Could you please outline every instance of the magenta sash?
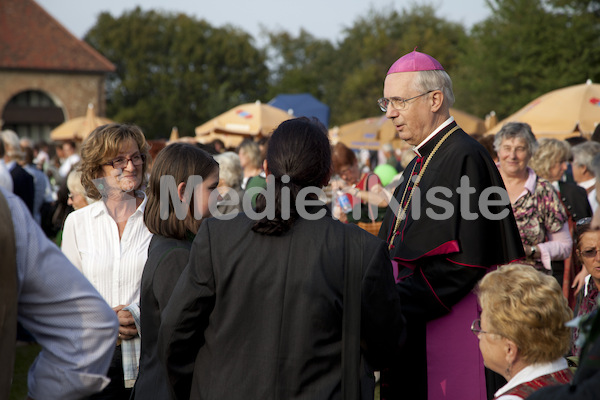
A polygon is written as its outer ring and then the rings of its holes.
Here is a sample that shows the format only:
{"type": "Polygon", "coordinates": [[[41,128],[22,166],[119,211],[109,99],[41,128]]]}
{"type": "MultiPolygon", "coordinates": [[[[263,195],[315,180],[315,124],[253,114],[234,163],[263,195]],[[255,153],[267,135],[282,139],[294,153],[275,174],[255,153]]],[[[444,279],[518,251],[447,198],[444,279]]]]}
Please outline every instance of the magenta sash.
{"type": "Polygon", "coordinates": [[[486,400],[486,392],[485,371],[477,337],[470,330],[471,323],[479,317],[477,298],[473,293],[469,294],[453,307],[450,313],[443,317],[429,322],[426,327],[428,390],[428,399],[433,400],[449,399],[474,400],[486,400]]]}

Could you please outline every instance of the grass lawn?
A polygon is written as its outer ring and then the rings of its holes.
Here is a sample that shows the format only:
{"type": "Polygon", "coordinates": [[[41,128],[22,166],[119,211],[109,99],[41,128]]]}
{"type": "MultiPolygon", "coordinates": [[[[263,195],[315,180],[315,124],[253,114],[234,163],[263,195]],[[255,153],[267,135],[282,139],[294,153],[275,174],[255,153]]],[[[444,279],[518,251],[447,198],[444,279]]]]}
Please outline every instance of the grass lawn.
{"type": "MultiPolygon", "coordinates": [[[[41,349],[41,346],[36,344],[30,345],[20,346],[16,348],[15,362],[15,366],[13,378],[13,382],[11,388],[10,395],[8,400],[24,400],[27,395],[27,374],[30,366],[41,349]]],[[[379,393],[380,387],[378,382],[375,389],[375,400],[379,400],[379,393]]]]}
{"type": "Polygon", "coordinates": [[[27,394],[27,374],[30,366],[41,349],[41,346],[35,344],[31,345],[18,346],[16,349],[15,360],[15,367],[13,376],[13,380],[9,397],[9,400],[22,400],[26,398],[27,394]]]}

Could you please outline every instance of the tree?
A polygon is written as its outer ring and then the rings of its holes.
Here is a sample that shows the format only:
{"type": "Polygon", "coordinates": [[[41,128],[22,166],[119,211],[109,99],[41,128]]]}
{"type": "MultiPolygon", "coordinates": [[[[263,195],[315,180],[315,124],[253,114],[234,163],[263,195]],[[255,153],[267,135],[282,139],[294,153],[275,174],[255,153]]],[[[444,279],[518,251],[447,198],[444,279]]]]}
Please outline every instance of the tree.
{"type": "Polygon", "coordinates": [[[268,37],[267,51],[269,68],[271,72],[269,83],[269,99],[283,93],[310,93],[316,98],[321,99],[325,96],[326,88],[325,82],[330,76],[329,72],[331,57],[335,50],[333,45],[327,40],[318,39],[302,29],[297,37],[285,31],[266,31],[262,32],[268,37]]]}
{"type": "Polygon", "coordinates": [[[136,123],[142,127],[148,138],[167,137],[173,125],[183,134],[193,135],[196,126],[238,104],[263,99],[266,93],[268,71],[265,62],[264,51],[254,48],[250,34],[229,26],[217,28],[202,20],[197,20],[186,15],[150,11],[144,12],[138,7],[116,18],[107,13],[100,14],[96,24],[86,35],[85,40],[115,64],[118,70],[107,79],[107,115],[117,121],[136,123]]]}
{"type": "MultiPolygon", "coordinates": [[[[488,4],[492,9],[491,17],[474,27],[470,37],[472,41],[461,58],[461,67],[455,81],[461,88],[461,94],[469,105],[468,110],[476,115],[484,115],[494,109],[501,120],[537,97],[549,91],[571,85],[584,83],[588,78],[598,79],[600,70],[600,52],[597,18],[574,8],[562,8],[542,0],[489,0],[488,4]]],[[[568,3],[591,3],[577,0],[568,3]]]]}
{"type": "Polygon", "coordinates": [[[466,37],[466,32],[462,25],[446,21],[437,17],[432,6],[414,6],[407,11],[391,11],[379,12],[371,10],[366,17],[357,19],[345,32],[345,36],[332,60],[333,70],[337,73],[332,77],[326,100],[330,102],[332,110],[332,123],[339,124],[372,116],[380,113],[375,101],[382,96],[383,82],[388,69],[396,59],[418,47],[419,51],[434,54],[447,71],[452,71],[456,66],[458,58],[456,54],[460,49],[466,37]]]}

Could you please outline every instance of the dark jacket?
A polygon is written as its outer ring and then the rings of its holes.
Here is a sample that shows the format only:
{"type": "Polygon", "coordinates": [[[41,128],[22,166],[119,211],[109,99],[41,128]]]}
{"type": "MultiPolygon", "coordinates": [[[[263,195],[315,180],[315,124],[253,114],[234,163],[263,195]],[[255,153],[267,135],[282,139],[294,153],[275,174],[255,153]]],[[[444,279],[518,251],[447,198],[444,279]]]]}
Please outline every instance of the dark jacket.
{"type": "Polygon", "coordinates": [[[587,193],[585,189],[573,183],[570,183],[559,181],[559,197],[565,207],[567,212],[575,222],[582,218],[591,217],[593,213],[588,200],[587,193]]]}
{"type": "Polygon", "coordinates": [[[341,399],[341,361],[344,270],[349,249],[345,248],[345,236],[349,235],[352,244],[362,235],[364,244],[362,258],[356,263],[362,270],[361,338],[363,355],[376,368],[383,367],[397,354],[403,340],[404,325],[399,298],[395,290],[389,256],[384,242],[354,225],[347,225],[332,219],[324,205],[314,210],[327,214],[316,220],[298,219],[288,232],[280,236],[267,236],[251,231],[254,222],[243,213],[228,222],[211,218],[204,221],[193,244],[188,266],[182,274],[164,314],[159,336],[159,350],[169,369],[170,378],[177,393],[180,378],[184,375],[179,367],[196,359],[190,399],[341,399]]]}
{"type": "Polygon", "coordinates": [[[154,235],[151,240],[148,251],[148,257],[141,280],[140,304],[141,336],[141,349],[139,373],[135,384],[132,399],[170,399],[170,392],[166,370],[158,358],[157,345],[158,333],[161,321],[161,313],[164,309],[179,278],[188,261],[191,244],[191,240],[178,240],[158,235],[154,235]]]}
{"type": "Polygon", "coordinates": [[[34,178],[19,165],[15,164],[13,168],[9,171],[13,180],[13,192],[23,200],[29,210],[33,216],[34,194],[35,196],[34,182],[34,178]]]}
{"type": "Polygon", "coordinates": [[[590,331],[589,336],[583,347],[578,367],[572,382],[569,384],[543,388],[537,391],[530,396],[527,400],[591,400],[600,399],[600,364],[598,360],[600,359],[600,314],[597,310],[591,314],[590,325],[590,331]]]}

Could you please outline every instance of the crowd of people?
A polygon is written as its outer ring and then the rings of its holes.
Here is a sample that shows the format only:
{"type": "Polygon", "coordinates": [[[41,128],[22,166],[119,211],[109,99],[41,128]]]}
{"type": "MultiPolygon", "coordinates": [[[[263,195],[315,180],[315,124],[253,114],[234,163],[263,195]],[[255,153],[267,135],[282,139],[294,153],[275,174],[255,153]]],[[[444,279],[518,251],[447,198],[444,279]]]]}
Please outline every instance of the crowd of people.
{"type": "Polygon", "coordinates": [[[113,123],[95,128],[82,143],[65,142],[50,151],[7,130],[0,133],[0,213],[9,223],[0,228],[0,246],[7,259],[0,269],[0,305],[5,311],[0,322],[0,353],[12,366],[0,374],[0,397],[9,392],[15,341],[35,341],[43,347],[29,374],[29,399],[374,399],[376,384],[380,399],[458,399],[463,400],[600,399],[598,290],[600,286],[600,221],[595,176],[600,173],[600,143],[586,139],[572,146],[568,141],[538,138],[527,123],[507,123],[492,140],[474,137],[462,130],[448,111],[455,101],[450,76],[435,58],[415,50],[398,59],[387,72],[378,104],[409,148],[397,153],[390,145],[367,157],[342,144],[331,144],[326,128],[315,119],[295,118],[281,123],[264,143],[246,139],[237,149],[226,149],[220,141],[208,145],[148,141],[137,125],[113,123]],[[377,163],[393,166],[395,179],[377,175],[377,163]]]}

